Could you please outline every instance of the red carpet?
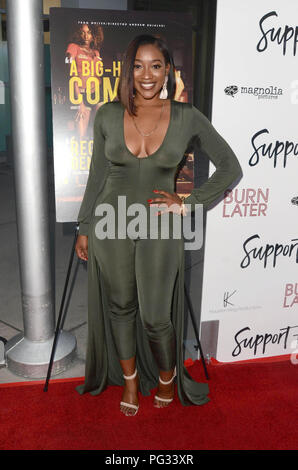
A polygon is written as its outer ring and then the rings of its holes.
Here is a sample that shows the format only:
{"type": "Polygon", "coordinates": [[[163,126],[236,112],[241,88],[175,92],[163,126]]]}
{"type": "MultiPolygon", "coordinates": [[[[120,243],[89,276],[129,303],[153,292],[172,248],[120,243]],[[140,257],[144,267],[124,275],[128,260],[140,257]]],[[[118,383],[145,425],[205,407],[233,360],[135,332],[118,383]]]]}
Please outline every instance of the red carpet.
{"type": "MultiPolygon", "coordinates": [[[[202,450],[273,450],[298,449],[297,417],[298,387],[298,368],[289,361],[218,365],[209,365],[210,402],[202,406],[183,407],[177,399],[167,408],[159,410],[152,407],[153,397],[140,397],[140,408],[137,416],[131,418],[123,416],[119,411],[119,402],[121,398],[121,387],[109,387],[101,396],[95,397],[88,395],[80,396],[75,390],[75,386],[83,380],[59,381],[52,379],[47,392],[43,392],[43,383],[18,385],[4,384],[0,386],[0,450],[7,450],[103,450],[202,450]]],[[[203,382],[205,377],[200,363],[196,361],[188,370],[192,376],[203,382]]]]}

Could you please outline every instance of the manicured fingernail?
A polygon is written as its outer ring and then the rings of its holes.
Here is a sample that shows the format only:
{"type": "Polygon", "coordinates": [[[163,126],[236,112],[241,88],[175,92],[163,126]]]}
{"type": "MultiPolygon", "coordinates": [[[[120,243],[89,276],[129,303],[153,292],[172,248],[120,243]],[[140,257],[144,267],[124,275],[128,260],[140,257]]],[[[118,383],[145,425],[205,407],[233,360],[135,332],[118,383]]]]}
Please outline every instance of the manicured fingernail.
{"type": "Polygon", "coordinates": [[[151,199],[146,200],[149,202],[150,202],[153,200],[151,199]]]}
{"type": "Polygon", "coordinates": [[[153,190],[153,192],[158,192],[158,190],[153,190]]]}

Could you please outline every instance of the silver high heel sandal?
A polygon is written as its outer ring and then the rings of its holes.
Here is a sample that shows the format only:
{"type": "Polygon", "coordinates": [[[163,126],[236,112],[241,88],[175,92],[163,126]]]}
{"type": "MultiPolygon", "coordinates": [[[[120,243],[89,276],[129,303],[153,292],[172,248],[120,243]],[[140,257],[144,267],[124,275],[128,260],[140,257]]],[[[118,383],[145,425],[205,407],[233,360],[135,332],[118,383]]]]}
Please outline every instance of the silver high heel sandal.
{"type": "MultiPolygon", "coordinates": [[[[175,366],[174,372],[172,378],[168,381],[163,381],[159,376],[159,381],[164,385],[168,385],[172,383],[175,378],[177,374],[176,373],[176,368],[175,366]]],[[[171,403],[172,402],[174,398],[166,399],[167,398],[162,398],[157,395],[156,394],[154,398],[159,401],[167,403],[171,403]]]]}
{"type": "MultiPolygon", "coordinates": [[[[135,405],[130,403],[128,403],[121,401],[120,404],[120,406],[123,406],[136,410],[134,414],[129,416],[135,416],[137,414],[139,407],[139,405],[135,405]]],[[[136,377],[137,373],[137,369],[135,369],[134,375],[126,376],[123,374],[124,379],[127,380],[132,380],[136,377]]],[[[129,415],[125,415],[127,416],[129,415]]]]}

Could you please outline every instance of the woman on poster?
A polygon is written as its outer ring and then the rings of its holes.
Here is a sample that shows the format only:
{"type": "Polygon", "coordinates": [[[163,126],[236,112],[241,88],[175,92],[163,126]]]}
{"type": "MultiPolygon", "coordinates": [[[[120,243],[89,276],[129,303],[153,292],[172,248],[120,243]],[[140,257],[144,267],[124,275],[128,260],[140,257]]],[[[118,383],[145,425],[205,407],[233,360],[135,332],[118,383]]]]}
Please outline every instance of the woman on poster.
{"type": "MultiPolygon", "coordinates": [[[[99,103],[91,104],[87,94],[88,79],[92,76],[91,71],[97,72],[96,80],[101,81],[99,71],[102,66],[102,59],[100,56],[100,50],[103,40],[103,31],[101,26],[95,25],[90,25],[86,23],[79,26],[68,45],[65,55],[66,57],[66,62],[70,64],[74,60],[76,64],[76,70],[78,79],[74,83],[74,91],[75,99],[81,102],[80,104],[72,107],[77,109],[75,121],[78,134],[81,140],[86,134],[90,120],[90,115],[93,109],[96,112],[100,105],[99,103]],[[83,70],[84,62],[89,65],[90,74],[83,70]]],[[[94,100],[96,92],[94,81],[92,80],[90,90],[90,97],[94,100]]]]}
{"type": "Polygon", "coordinates": [[[173,236],[174,223],[183,219],[187,212],[195,210],[195,204],[200,204],[207,208],[241,175],[240,165],[232,149],[200,111],[190,104],[174,101],[175,79],[173,59],[164,41],[151,35],[140,35],[131,42],[124,57],[118,92],[119,101],[104,104],[97,112],[94,125],[94,147],[89,176],[78,218],[80,224],[76,252],[81,259],[88,260],[88,339],[85,384],[78,387],[79,393],[99,394],[109,385],[123,385],[123,390],[120,405],[121,412],[128,416],[135,415],[139,408],[139,391],[144,395],[150,395],[150,390],[157,387],[153,403],[158,408],[167,406],[173,401],[176,381],[179,400],[184,405],[202,405],[209,401],[207,383],[198,383],[190,375],[183,364],[184,276],[184,240],[173,236]],[[215,173],[199,188],[195,188],[184,201],[174,192],[174,174],[190,142],[199,137],[201,147],[216,167],[215,173]],[[125,197],[127,207],[137,202],[146,208],[148,219],[142,221],[141,236],[119,236],[119,217],[121,209],[118,196],[125,197]],[[104,220],[102,216],[108,205],[116,212],[116,225],[112,237],[99,236],[99,228],[104,220]],[[150,213],[152,208],[157,209],[158,238],[150,237],[150,213]],[[169,238],[161,238],[161,219],[167,217],[169,224],[169,238]]]}

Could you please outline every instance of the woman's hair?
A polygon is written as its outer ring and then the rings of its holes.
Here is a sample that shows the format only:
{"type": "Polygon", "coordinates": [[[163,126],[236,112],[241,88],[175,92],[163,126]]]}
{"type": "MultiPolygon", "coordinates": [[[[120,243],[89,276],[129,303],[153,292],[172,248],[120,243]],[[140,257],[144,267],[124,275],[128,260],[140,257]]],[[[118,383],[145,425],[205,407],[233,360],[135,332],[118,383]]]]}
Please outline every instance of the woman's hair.
{"type": "Polygon", "coordinates": [[[165,41],[160,37],[147,34],[143,34],[136,37],[131,41],[124,55],[119,83],[117,92],[117,96],[119,100],[125,107],[128,111],[130,115],[135,115],[136,111],[134,103],[134,64],[137,51],[140,46],[149,44],[154,45],[158,48],[163,55],[166,65],[170,63],[170,68],[167,85],[168,94],[169,98],[173,98],[175,94],[176,89],[175,72],[175,68],[172,56],[165,41]]]}
{"type": "MultiPolygon", "coordinates": [[[[92,40],[90,43],[90,48],[95,50],[99,50],[104,38],[103,30],[101,26],[95,25],[90,25],[86,23],[92,35],[92,40]]],[[[72,35],[69,42],[75,43],[79,45],[83,45],[85,43],[84,42],[81,36],[81,31],[84,24],[81,24],[77,29],[72,35]]]]}

